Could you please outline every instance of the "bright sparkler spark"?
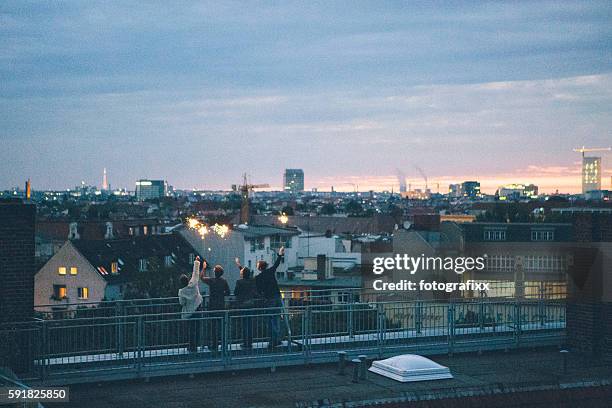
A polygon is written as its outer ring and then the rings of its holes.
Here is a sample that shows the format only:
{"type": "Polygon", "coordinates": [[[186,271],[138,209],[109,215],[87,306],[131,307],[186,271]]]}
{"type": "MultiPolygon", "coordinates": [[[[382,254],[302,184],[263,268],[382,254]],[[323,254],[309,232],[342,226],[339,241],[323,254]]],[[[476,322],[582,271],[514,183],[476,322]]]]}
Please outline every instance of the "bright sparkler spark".
{"type": "Polygon", "coordinates": [[[201,223],[195,218],[188,218],[188,222],[189,228],[194,229],[201,223]]]}
{"type": "Polygon", "coordinates": [[[198,227],[198,230],[197,230],[200,235],[201,236],[203,237],[208,234],[209,231],[207,227],[203,225],[202,225],[198,227]]]}
{"type": "Polygon", "coordinates": [[[225,238],[228,234],[230,230],[229,226],[225,225],[215,224],[212,226],[208,226],[202,223],[195,218],[188,218],[187,223],[189,228],[194,230],[204,239],[207,234],[211,231],[217,235],[221,238],[225,238]]]}
{"type": "Polygon", "coordinates": [[[211,228],[219,237],[224,238],[229,232],[229,227],[226,225],[224,225],[214,224],[211,228]]]}
{"type": "Polygon", "coordinates": [[[286,224],[287,223],[289,219],[287,215],[283,213],[282,215],[278,217],[278,219],[282,224],[286,224]]]}

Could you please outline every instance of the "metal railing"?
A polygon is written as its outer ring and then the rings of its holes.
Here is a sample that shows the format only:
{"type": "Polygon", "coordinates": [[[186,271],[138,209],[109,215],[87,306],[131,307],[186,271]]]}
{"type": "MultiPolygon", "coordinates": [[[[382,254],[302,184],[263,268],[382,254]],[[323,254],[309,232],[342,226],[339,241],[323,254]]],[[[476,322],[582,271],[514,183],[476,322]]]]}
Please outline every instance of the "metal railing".
{"type": "MultiPolygon", "coordinates": [[[[176,296],[175,297],[157,298],[72,303],[64,302],[34,306],[36,317],[45,320],[54,319],[101,317],[108,317],[129,315],[169,313],[177,313],[181,310],[176,296]]],[[[360,288],[341,288],[337,289],[290,289],[280,290],[287,306],[323,305],[336,304],[365,303],[414,300],[414,294],[371,290],[360,288]]],[[[537,283],[535,284],[526,284],[524,299],[538,300],[566,299],[566,284],[545,285],[537,283]]],[[[515,298],[516,294],[513,282],[502,282],[493,287],[497,296],[486,296],[486,293],[463,293],[455,301],[472,300],[477,298],[486,297],[496,300],[515,298]]],[[[233,296],[228,296],[226,300],[226,308],[231,309],[235,304],[233,296]]],[[[207,304],[208,296],[204,294],[204,304],[207,304]]]]}
{"type": "Polygon", "coordinates": [[[552,300],[494,300],[481,298],[468,301],[452,302],[419,301],[363,302],[196,312],[191,319],[181,319],[180,313],[153,313],[36,321],[0,326],[0,342],[7,364],[23,378],[53,384],[58,384],[233,369],[332,361],[339,350],[381,356],[402,351],[429,354],[559,344],[563,343],[565,323],[565,303],[552,300]]]}

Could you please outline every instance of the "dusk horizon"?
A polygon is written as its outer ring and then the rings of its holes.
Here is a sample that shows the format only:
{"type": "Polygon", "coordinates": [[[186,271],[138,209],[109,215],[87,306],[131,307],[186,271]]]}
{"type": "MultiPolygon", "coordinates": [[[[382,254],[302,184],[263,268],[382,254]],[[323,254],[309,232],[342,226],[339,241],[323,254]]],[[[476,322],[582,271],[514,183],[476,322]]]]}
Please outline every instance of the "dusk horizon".
{"type": "MultiPolygon", "coordinates": [[[[306,188],[353,190],[352,183],[364,190],[389,190],[399,168],[416,185],[422,182],[417,166],[444,192],[449,184],[477,178],[485,192],[494,192],[500,183],[535,183],[542,192],[576,193],[581,190],[579,147],[609,147],[612,122],[612,30],[608,20],[612,10],[607,2],[536,3],[517,5],[466,2],[437,8],[425,4],[347,7],[287,3],[280,6],[186,3],[183,7],[83,4],[39,5],[8,2],[0,8],[3,24],[0,37],[6,51],[0,62],[1,117],[0,187],[13,188],[30,178],[35,189],[66,189],[82,182],[99,186],[103,167],[108,169],[111,185],[131,189],[138,178],[164,179],[177,188],[229,189],[246,171],[254,181],[281,187],[284,168],[304,168],[306,188]]],[[[608,189],[612,172],[612,155],[602,154],[603,186],[608,189]]]]}

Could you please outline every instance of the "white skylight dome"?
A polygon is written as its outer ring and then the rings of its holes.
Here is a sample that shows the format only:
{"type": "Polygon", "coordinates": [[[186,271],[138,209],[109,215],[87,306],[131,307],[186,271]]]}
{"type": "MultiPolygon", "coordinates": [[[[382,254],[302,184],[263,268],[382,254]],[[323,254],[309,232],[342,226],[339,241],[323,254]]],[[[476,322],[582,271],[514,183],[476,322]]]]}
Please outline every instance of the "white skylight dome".
{"type": "Polygon", "coordinates": [[[369,371],[373,372],[398,381],[403,382],[448,379],[453,378],[448,367],[443,366],[423,356],[412,354],[405,354],[392,357],[384,360],[374,361],[369,371]]]}

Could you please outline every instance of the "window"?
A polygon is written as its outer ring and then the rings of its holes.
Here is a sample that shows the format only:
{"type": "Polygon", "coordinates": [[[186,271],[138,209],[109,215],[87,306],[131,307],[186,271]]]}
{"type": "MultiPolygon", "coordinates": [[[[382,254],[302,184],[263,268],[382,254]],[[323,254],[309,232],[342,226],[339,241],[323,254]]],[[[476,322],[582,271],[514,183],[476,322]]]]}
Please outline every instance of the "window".
{"type": "Polygon", "coordinates": [[[554,231],[532,231],[531,234],[531,240],[534,241],[553,241],[554,239],[554,231]]]}
{"type": "Polygon", "coordinates": [[[78,273],[78,268],[76,267],[71,267],[70,270],[70,274],[73,275],[77,275],[78,273]]]}
{"type": "Polygon", "coordinates": [[[112,262],[111,265],[111,273],[116,274],[119,272],[118,267],[118,262],[112,262]]]}
{"type": "Polygon", "coordinates": [[[147,260],[143,258],[139,259],[139,271],[142,272],[143,272],[147,270],[147,260]]]}
{"type": "Polygon", "coordinates": [[[134,235],[134,229],[133,227],[129,227],[129,235],[132,236],[134,235]]]}
{"type": "Polygon", "coordinates": [[[164,264],[167,268],[172,267],[173,263],[172,256],[170,255],[166,255],[164,258],[164,264]]]}
{"type": "Polygon", "coordinates": [[[251,252],[259,251],[264,250],[265,246],[265,242],[264,238],[256,238],[252,240],[251,241],[251,252]]]}
{"type": "Polygon", "coordinates": [[[524,269],[528,271],[563,271],[567,269],[566,260],[564,256],[552,255],[529,255],[525,257],[524,269]]]}
{"type": "Polygon", "coordinates": [[[53,298],[57,300],[65,299],[67,296],[67,287],[64,285],[53,285],[53,298]]]}
{"type": "Polygon", "coordinates": [[[194,253],[190,253],[189,256],[189,264],[193,264],[195,260],[195,255],[194,253]]]}
{"type": "Polygon", "coordinates": [[[147,235],[148,233],[148,226],[144,225],[146,226],[143,226],[143,235],[147,235]]]}
{"type": "Polygon", "coordinates": [[[67,273],[67,268],[63,266],[58,268],[58,274],[61,275],[66,275],[67,273]]]}
{"type": "Polygon", "coordinates": [[[282,245],[286,248],[291,248],[291,237],[286,237],[279,235],[272,235],[270,238],[270,248],[273,250],[278,250],[282,245]]]}
{"type": "Polygon", "coordinates": [[[487,241],[505,241],[506,239],[506,231],[504,230],[485,230],[484,233],[484,240],[487,241]]]}
{"type": "Polygon", "coordinates": [[[88,288],[86,287],[79,287],[78,290],[78,298],[81,299],[88,299],[88,288]]]}
{"type": "Polygon", "coordinates": [[[486,265],[487,269],[499,271],[513,271],[515,266],[515,260],[513,256],[505,255],[491,255],[486,258],[486,265]]]}

